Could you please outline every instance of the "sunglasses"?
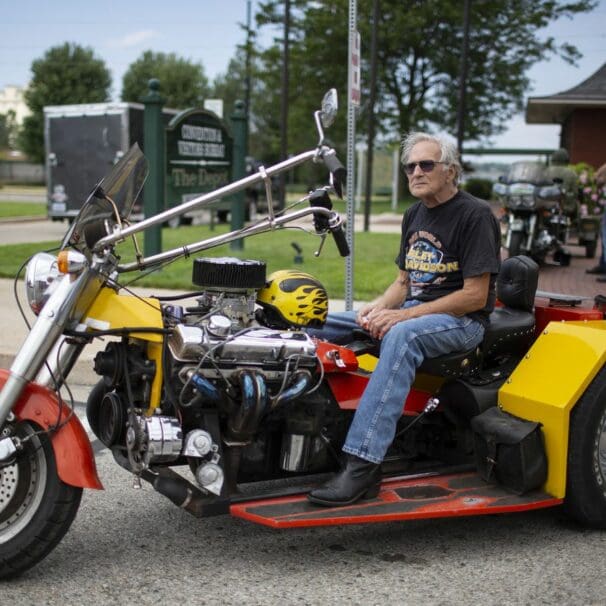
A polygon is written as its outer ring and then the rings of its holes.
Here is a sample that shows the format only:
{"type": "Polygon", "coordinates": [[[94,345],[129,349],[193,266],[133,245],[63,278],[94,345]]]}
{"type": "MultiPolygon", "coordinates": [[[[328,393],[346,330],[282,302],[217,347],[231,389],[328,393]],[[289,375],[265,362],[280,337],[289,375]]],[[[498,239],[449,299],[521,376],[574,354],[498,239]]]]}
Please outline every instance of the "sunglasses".
{"type": "Polygon", "coordinates": [[[418,165],[423,173],[427,173],[432,172],[437,164],[445,164],[444,162],[429,160],[422,160],[418,162],[413,162],[404,164],[404,170],[407,175],[412,175],[417,167],[418,165]]]}

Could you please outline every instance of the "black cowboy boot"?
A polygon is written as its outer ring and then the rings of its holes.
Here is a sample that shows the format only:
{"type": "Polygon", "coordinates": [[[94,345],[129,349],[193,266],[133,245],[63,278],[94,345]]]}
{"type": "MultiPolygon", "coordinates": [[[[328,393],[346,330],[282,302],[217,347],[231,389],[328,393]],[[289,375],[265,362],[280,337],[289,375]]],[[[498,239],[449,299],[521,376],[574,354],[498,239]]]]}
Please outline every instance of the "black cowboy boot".
{"type": "Polygon", "coordinates": [[[311,491],[308,495],[308,499],[313,503],[325,506],[340,506],[349,505],[362,498],[375,498],[379,491],[381,478],[380,465],[373,463],[347,453],[345,467],[334,477],[321,486],[311,491]]]}

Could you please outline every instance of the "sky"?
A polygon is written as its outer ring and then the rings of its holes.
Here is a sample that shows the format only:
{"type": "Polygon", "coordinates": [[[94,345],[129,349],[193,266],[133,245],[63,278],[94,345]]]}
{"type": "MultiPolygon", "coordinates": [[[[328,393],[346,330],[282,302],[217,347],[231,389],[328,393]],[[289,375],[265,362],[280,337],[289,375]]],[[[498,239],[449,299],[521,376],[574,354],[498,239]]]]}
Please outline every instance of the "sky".
{"type": "MultiPolygon", "coordinates": [[[[225,71],[237,45],[244,41],[245,33],[241,27],[247,20],[247,0],[0,0],[0,90],[7,85],[25,86],[31,77],[30,68],[32,61],[41,57],[48,48],[70,41],[93,48],[97,56],[105,61],[113,76],[113,99],[119,100],[122,77],[128,66],[146,50],[170,52],[202,64],[209,80],[225,71]]],[[[594,12],[562,20],[537,33],[541,36],[553,36],[558,43],[569,42],[577,46],[584,56],[575,67],[556,57],[537,64],[528,72],[531,82],[530,96],[544,96],[567,90],[593,74],[606,60],[606,0],[601,0],[594,12]]],[[[495,147],[510,148],[557,148],[559,143],[559,125],[526,125],[523,113],[511,120],[505,133],[491,140],[495,147]]],[[[513,158],[482,156],[483,161],[513,158]]],[[[251,0],[253,11],[259,1],[251,0]]],[[[362,39],[362,54],[366,44],[362,39]]]]}

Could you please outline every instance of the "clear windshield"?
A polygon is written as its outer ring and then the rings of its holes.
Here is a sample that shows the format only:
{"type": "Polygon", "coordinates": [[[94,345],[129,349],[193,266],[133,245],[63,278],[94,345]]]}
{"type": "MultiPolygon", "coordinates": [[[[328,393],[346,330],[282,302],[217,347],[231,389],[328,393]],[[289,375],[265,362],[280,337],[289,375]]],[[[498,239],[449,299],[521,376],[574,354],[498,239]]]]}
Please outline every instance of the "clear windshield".
{"type": "Polygon", "coordinates": [[[528,183],[539,184],[546,183],[545,170],[544,166],[541,164],[536,162],[521,161],[512,164],[505,178],[505,182],[509,184],[514,183],[528,183]]]}
{"type": "Polygon", "coordinates": [[[148,173],[147,161],[136,143],[130,149],[101,181],[95,186],[66,234],[62,243],[62,248],[73,247],[89,257],[92,247],[98,240],[112,232],[113,228],[118,222],[117,212],[120,216],[120,220],[127,219],[142,188],[148,173]]]}

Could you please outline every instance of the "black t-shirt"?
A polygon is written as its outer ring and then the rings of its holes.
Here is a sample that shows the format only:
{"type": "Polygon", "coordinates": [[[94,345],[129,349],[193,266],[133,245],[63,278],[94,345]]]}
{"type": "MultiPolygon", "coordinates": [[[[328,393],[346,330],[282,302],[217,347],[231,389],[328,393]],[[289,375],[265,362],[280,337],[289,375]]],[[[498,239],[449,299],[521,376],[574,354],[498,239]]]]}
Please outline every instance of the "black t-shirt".
{"type": "Polygon", "coordinates": [[[403,216],[400,252],[395,261],[399,268],[408,272],[410,283],[407,299],[414,299],[425,302],[437,299],[462,288],[464,279],[487,273],[491,274],[489,294],[486,305],[482,310],[467,314],[485,324],[495,302],[495,282],[500,266],[500,251],[501,237],[499,225],[488,204],[460,190],[450,200],[430,209],[418,200],[403,216]]]}

